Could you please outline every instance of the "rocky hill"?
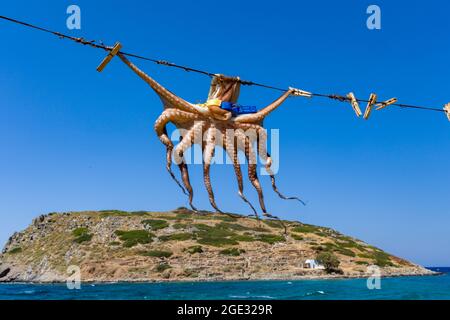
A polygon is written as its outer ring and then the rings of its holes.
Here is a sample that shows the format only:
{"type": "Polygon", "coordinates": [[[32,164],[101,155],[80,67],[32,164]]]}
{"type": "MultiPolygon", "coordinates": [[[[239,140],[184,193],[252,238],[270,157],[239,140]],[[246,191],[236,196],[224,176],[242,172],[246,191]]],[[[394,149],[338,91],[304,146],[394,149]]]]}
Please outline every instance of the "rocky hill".
{"type": "Polygon", "coordinates": [[[290,221],[258,220],[254,218],[205,212],[195,213],[184,208],[168,212],[126,212],[114,210],[61,213],[52,213],[37,218],[26,230],[14,234],[9,240],[0,256],[0,282],[63,282],[67,280],[69,266],[80,267],[82,281],[104,282],[115,281],[187,281],[273,279],[294,279],[328,277],[365,277],[368,265],[380,266],[383,275],[389,276],[433,274],[432,272],[367,244],[331,229],[290,221]],[[327,270],[306,268],[305,260],[318,258],[327,266],[327,270]]]}

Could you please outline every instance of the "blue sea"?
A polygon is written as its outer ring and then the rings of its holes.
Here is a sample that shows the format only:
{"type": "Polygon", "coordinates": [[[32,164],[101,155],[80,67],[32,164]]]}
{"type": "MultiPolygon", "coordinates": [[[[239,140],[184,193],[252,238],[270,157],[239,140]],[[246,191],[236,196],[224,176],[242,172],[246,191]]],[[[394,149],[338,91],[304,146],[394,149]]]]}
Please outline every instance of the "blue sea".
{"type": "Polygon", "coordinates": [[[286,299],[295,300],[380,299],[403,299],[407,300],[422,299],[450,299],[450,268],[429,268],[436,271],[444,272],[444,275],[434,276],[390,278],[381,278],[381,289],[368,290],[366,279],[316,280],[280,281],[211,282],[183,283],[142,283],[130,284],[126,283],[104,284],[82,284],[80,290],[70,290],[63,284],[36,285],[32,284],[0,284],[0,300],[117,300],[209,300],[213,299],[266,300],[286,299]]]}

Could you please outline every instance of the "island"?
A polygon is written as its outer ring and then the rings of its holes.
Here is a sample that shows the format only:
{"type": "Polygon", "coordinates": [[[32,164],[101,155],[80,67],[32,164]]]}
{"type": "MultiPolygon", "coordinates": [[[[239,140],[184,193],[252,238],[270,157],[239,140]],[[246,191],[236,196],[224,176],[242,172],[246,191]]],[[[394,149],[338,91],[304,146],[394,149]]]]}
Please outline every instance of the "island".
{"type": "Polygon", "coordinates": [[[412,276],[437,274],[432,271],[327,227],[316,226],[295,221],[264,220],[233,214],[212,213],[204,211],[195,212],[183,207],[169,212],[158,212],[142,211],[130,212],[115,210],[51,213],[37,217],[27,229],[11,235],[0,256],[0,282],[58,283],[67,281],[74,269],[79,268],[81,282],[138,282],[193,281],[262,280],[282,280],[368,277],[375,269],[382,276],[412,276]]]}

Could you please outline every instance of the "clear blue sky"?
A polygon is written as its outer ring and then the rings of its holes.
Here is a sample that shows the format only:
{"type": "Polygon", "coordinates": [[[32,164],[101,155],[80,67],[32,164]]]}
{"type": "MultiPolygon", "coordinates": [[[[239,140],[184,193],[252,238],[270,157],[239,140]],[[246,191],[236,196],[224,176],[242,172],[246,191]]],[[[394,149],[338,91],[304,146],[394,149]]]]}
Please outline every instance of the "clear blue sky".
{"type": "MultiPolygon", "coordinates": [[[[446,1],[221,1],[29,1],[17,0],[0,3],[0,14],[18,18],[77,36],[102,40],[107,43],[122,42],[125,50],[283,87],[294,86],[318,92],[347,94],[351,90],[364,99],[373,91],[383,98],[398,97],[401,102],[441,107],[450,100],[449,62],[450,4],[446,1]],[[65,25],[67,5],[78,4],[82,11],[82,31],[68,31],[65,25]],[[366,7],[378,3],[382,11],[382,31],[371,31],[366,28],[366,7]]],[[[153,123],[162,110],[158,97],[116,58],[101,75],[94,70],[105,53],[0,21],[1,50],[0,59],[0,242],[4,243],[12,232],[25,228],[35,216],[48,212],[96,209],[167,210],[186,205],[186,199],[164,170],[164,149],[153,132],[153,123]]],[[[281,137],[281,161],[278,179],[280,188],[287,194],[299,194],[309,202],[307,207],[284,201],[273,195],[268,177],[262,177],[268,209],[281,217],[330,227],[364,240],[395,254],[425,265],[450,265],[450,206],[449,202],[450,124],[442,113],[392,108],[375,113],[368,123],[356,118],[349,105],[321,99],[290,99],[264,123],[269,128],[279,128],[281,137]]],[[[207,94],[210,81],[205,77],[137,61],[140,66],[173,91],[190,101],[202,101],[207,94]]],[[[248,209],[237,196],[233,171],[230,166],[214,166],[212,174],[218,204],[223,210],[248,213],[248,209]]],[[[262,106],[273,100],[279,93],[245,86],[240,102],[262,106]]],[[[190,168],[196,192],[195,202],[199,208],[211,209],[202,182],[201,165],[190,168]]],[[[246,193],[256,205],[255,191],[246,183],[246,193]]]]}

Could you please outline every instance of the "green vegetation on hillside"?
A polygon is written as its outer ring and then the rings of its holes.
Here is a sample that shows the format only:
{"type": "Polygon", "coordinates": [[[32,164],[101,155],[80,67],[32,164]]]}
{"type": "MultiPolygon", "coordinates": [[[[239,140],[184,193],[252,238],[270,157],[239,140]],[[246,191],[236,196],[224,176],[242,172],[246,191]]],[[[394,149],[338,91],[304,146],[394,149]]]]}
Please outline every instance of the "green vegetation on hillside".
{"type": "Polygon", "coordinates": [[[286,240],[283,236],[279,235],[271,234],[261,234],[256,237],[257,242],[258,241],[261,241],[266,243],[273,244],[277,242],[285,242],[286,240]]]}
{"type": "Polygon", "coordinates": [[[195,236],[191,233],[177,233],[173,234],[160,236],[158,239],[163,242],[170,241],[183,241],[192,239],[195,236]]]}
{"type": "Polygon", "coordinates": [[[211,235],[212,236],[205,234],[204,235],[200,237],[197,241],[199,243],[205,245],[209,245],[219,247],[229,245],[236,245],[239,243],[235,240],[230,238],[224,237],[219,237],[211,235]]]}
{"type": "Polygon", "coordinates": [[[319,254],[318,254],[316,258],[319,264],[323,265],[324,266],[327,273],[342,273],[342,272],[339,268],[340,262],[338,258],[330,252],[323,252],[319,254]]]}
{"type": "Polygon", "coordinates": [[[197,220],[218,220],[226,222],[233,222],[238,220],[239,216],[235,215],[230,215],[213,213],[204,211],[200,211],[196,213],[186,208],[182,207],[175,210],[174,209],[174,213],[176,213],[176,217],[178,220],[182,220],[194,218],[197,220]]]}
{"type": "Polygon", "coordinates": [[[237,223],[233,223],[221,222],[216,225],[219,228],[232,230],[237,231],[243,231],[254,230],[251,228],[237,223]]]}
{"type": "Polygon", "coordinates": [[[245,253],[245,250],[236,248],[229,248],[227,249],[221,250],[219,253],[223,255],[238,256],[242,253],[245,253]]]}
{"type": "Polygon", "coordinates": [[[173,255],[173,253],[169,251],[151,250],[152,251],[142,252],[141,253],[142,256],[154,257],[163,258],[167,258],[173,255]]]}
{"type": "Polygon", "coordinates": [[[183,223],[175,223],[171,226],[175,229],[185,229],[189,227],[187,224],[183,223]]]}
{"type": "Polygon", "coordinates": [[[316,226],[303,224],[303,225],[296,226],[291,229],[293,232],[302,233],[314,233],[321,232],[320,228],[316,226]]]}
{"type": "Polygon", "coordinates": [[[115,233],[123,243],[124,248],[125,247],[132,247],[138,244],[147,244],[152,242],[153,238],[155,235],[145,230],[139,230],[125,231],[117,230],[115,233]]]}
{"type": "Polygon", "coordinates": [[[317,251],[326,251],[338,253],[343,255],[351,257],[355,257],[356,256],[355,252],[350,249],[339,245],[340,244],[328,242],[323,244],[321,244],[323,245],[317,248],[317,251]]]}
{"type": "Polygon", "coordinates": [[[295,240],[301,241],[304,240],[303,236],[297,235],[299,234],[291,233],[291,237],[295,240]]]}
{"type": "Polygon", "coordinates": [[[279,221],[271,220],[263,220],[264,223],[269,226],[269,227],[282,229],[283,227],[283,226],[279,221]]]}
{"type": "Polygon", "coordinates": [[[165,220],[147,219],[148,220],[143,220],[142,223],[145,226],[150,228],[155,231],[161,229],[163,229],[169,226],[168,222],[165,220]]]}
{"type": "Polygon", "coordinates": [[[9,254],[17,254],[22,252],[22,248],[20,247],[16,247],[8,251],[9,254]]]}
{"type": "Polygon", "coordinates": [[[220,220],[226,222],[233,222],[238,220],[238,217],[227,215],[213,215],[212,219],[220,220]]]}
{"type": "Polygon", "coordinates": [[[250,242],[257,241],[257,240],[253,235],[244,233],[245,234],[241,234],[233,236],[232,239],[239,242],[250,242]]]}
{"type": "Polygon", "coordinates": [[[392,262],[389,255],[386,253],[382,251],[376,251],[373,253],[374,263],[374,264],[380,267],[395,266],[392,262]]]}
{"type": "Polygon", "coordinates": [[[156,268],[155,266],[155,271],[159,272],[160,273],[161,273],[168,269],[173,268],[166,262],[161,262],[156,268]]]}
{"type": "Polygon", "coordinates": [[[84,227],[80,227],[72,231],[72,234],[76,237],[82,236],[83,235],[89,232],[88,228],[84,227]]]}
{"type": "Polygon", "coordinates": [[[311,247],[318,253],[337,253],[345,256],[352,257],[357,257],[370,260],[370,263],[380,266],[380,267],[395,266],[395,265],[391,260],[391,256],[383,251],[377,248],[371,246],[367,246],[359,243],[355,241],[348,237],[345,237],[344,241],[322,243],[321,245],[311,247]]]}
{"type": "Polygon", "coordinates": [[[202,247],[198,245],[194,246],[192,246],[185,249],[185,251],[191,254],[199,253],[203,253],[204,252],[202,247]]]}
{"type": "Polygon", "coordinates": [[[99,211],[102,217],[107,217],[134,216],[145,216],[149,214],[149,212],[143,211],[136,211],[130,212],[119,210],[101,210],[103,211],[99,211]]]}
{"type": "Polygon", "coordinates": [[[249,230],[254,231],[254,228],[236,224],[224,223],[223,222],[212,226],[204,224],[196,224],[192,225],[199,231],[195,232],[197,238],[197,242],[201,244],[216,246],[237,245],[240,241],[245,242],[259,241],[271,244],[278,242],[284,242],[285,240],[284,236],[273,234],[257,234],[253,235],[249,233],[245,234],[240,234],[235,231],[240,231],[249,230]]]}
{"type": "Polygon", "coordinates": [[[80,227],[72,231],[73,236],[75,236],[74,241],[75,242],[80,244],[85,242],[89,242],[92,239],[93,235],[91,234],[89,234],[89,232],[88,228],[84,227],[80,227]]]}

